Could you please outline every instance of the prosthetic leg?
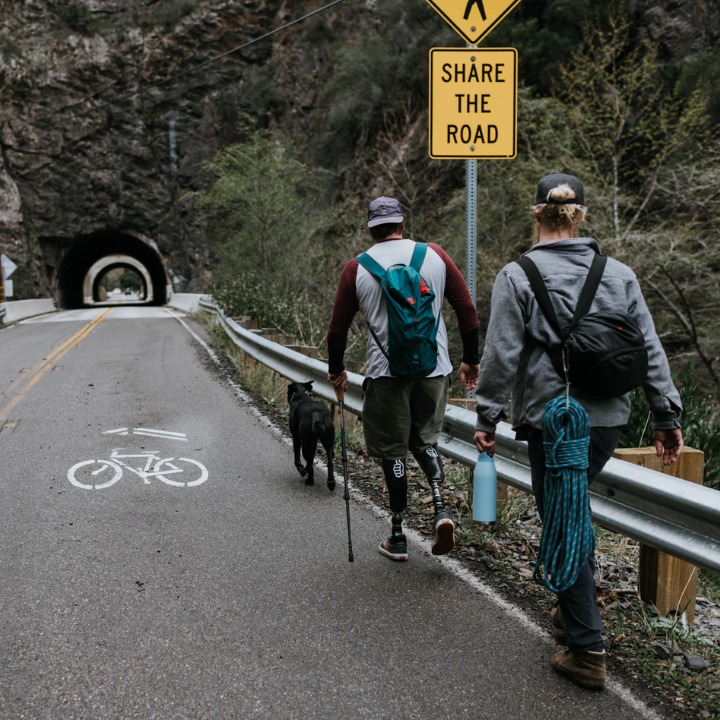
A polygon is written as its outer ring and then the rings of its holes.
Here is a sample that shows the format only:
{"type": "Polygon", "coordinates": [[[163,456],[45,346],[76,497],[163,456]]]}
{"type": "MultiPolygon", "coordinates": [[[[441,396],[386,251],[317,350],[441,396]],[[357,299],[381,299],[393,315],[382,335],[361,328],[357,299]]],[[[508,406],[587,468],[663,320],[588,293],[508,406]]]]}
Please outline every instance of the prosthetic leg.
{"type": "Polygon", "coordinates": [[[408,560],[407,543],[406,538],[402,531],[402,513],[407,505],[407,480],[405,459],[381,460],[385,480],[388,490],[390,508],[393,514],[391,521],[391,536],[380,544],[379,549],[380,553],[394,560],[403,561],[408,560]]]}
{"type": "Polygon", "coordinates": [[[420,453],[412,453],[426,475],[431,487],[435,514],[434,521],[434,537],[431,551],[433,555],[444,555],[451,551],[454,546],[454,523],[449,513],[445,510],[440,489],[444,476],[442,461],[438,452],[436,446],[430,446],[420,453]]]}

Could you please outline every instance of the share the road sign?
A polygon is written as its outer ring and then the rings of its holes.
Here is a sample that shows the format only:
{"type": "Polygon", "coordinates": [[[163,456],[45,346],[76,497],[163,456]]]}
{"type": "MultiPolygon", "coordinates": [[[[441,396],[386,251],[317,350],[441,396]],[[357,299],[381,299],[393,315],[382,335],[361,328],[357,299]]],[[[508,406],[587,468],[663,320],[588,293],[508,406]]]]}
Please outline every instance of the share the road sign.
{"type": "Polygon", "coordinates": [[[521,0],[426,0],[470,45],[476,45],[484,37],[518,4],[521,0]]]}
{"type": "Polygon", "coordinates": [[[513,48],[491,49],[469,48],[432,48],[430,52],[430,89],[429,156],[435,159],[513,159],[517,153],[517,51],[513,48]]]}

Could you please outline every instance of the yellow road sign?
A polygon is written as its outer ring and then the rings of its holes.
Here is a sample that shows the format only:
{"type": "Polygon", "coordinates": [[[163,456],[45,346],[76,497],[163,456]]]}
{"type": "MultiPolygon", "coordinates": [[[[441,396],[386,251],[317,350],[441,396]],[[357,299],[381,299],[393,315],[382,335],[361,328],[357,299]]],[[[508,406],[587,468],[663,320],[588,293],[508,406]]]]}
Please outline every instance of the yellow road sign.
{"type": "Polygon", "coordinates": [[[475,45],[484,37],[518,4],[521,0],[426,0],[470,45],[475,45]]]}
{"type": "Polygon", "coordinates": [[[470,48],[432,48],[430,52],[429,156],[435,159],[511,159],[517,155],[517,50],[513,48],[490,49],[470,48]]]}

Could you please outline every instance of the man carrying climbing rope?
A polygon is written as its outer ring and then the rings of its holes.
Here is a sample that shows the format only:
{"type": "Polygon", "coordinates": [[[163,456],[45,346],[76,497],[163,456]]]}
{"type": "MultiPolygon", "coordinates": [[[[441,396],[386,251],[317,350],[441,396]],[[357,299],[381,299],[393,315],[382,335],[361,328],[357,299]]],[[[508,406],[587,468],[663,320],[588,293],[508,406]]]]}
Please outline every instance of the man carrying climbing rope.
{"type": "MultiPolygon", "coordinates": [[[[596,397],[567,384],[554,367],[547,349],[559,345],[557,334],[539,306],[527,275],[519,263],[513,262],[505,266],[496,277],[492,295],[490,318],[476,391],[477,419],[474,441],[479,451],[494,454],[496,424],[508,418],[509,397],[512,392],[512,423],[518,440],[527,440],[534,497],[547,533],[550,498],[546,493],[546,453],[556,452],[546,414],[558,397],[561,411],[578,409],[586,422],[587,458],[578,463],[589,483],[598,475],[614,451],[630,415],[630,396],[596,397]]],[[[532,211],[536,222],[534,246],[523,256],[531,259],[543,278],[561,327],[569,325],[593,259],[600,251],[595,239],[579,236],[579,228],[586,215],[583,184],[576,177],[556,172],[540,179],[532,211]]],[[[670,375],[669,365],[633,270],[609,257],[593,300],[592,310],[626,312],[637,322],[644,338],[649,365],[643,388],[654,418],[654,439],[657,452],[667,466],[675,461],[684,447],[680,425],[681,401],[670,375]]],[[[589,557],[581,559],[569,587],[557,591],[558,604],[551,613],[552,623],[567,634],[568,647],[551,657],[553,669],[586,689],[602,689],[606,678],[604,645],[594,577],[594,536],[588,550],[589,557]]],[[[559,476],[553,454],[552,475],[559,476]]],[[[587,503],[577,513],[586,511],[587,503]]]]}

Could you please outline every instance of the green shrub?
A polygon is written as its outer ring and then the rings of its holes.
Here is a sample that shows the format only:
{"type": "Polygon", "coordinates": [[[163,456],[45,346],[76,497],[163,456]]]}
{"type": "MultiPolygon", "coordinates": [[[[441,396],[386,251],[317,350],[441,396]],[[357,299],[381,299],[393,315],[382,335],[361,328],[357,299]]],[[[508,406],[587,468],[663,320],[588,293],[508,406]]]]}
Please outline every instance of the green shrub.
{"type": "Polygon", "coordinates": [[[65,11],[63,19],[69,28],[76,32],[84,34],[89,34],[95,31],[97,25],[89,8],[84,3],[79,2],[75,3],[71,3],[65,11]]]}
{"type": "Polygon", "coordinates": [[[244,272],[233,278],[226,276],[220,278],[212,288],[213,299],[220,305],[226,315],[232,317],[247,316],[253,319],[259,327],[277,329],[279,333],[291,337],[299,344],[322,347],[327,329],[333,298],[318,298],[303,290],[301,286],[291,287],[281,284],[268,284],[266,278],[250,272],[244,272]]]}

